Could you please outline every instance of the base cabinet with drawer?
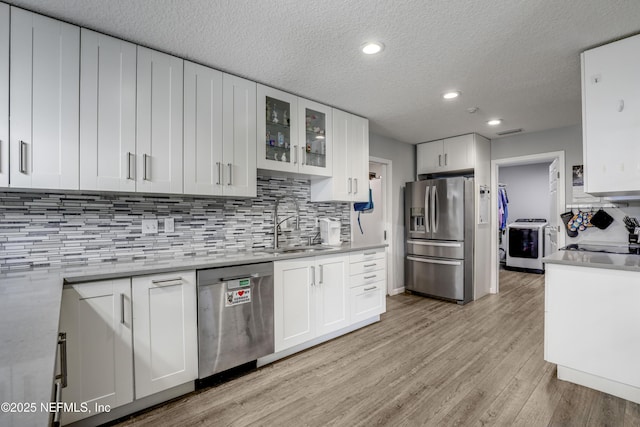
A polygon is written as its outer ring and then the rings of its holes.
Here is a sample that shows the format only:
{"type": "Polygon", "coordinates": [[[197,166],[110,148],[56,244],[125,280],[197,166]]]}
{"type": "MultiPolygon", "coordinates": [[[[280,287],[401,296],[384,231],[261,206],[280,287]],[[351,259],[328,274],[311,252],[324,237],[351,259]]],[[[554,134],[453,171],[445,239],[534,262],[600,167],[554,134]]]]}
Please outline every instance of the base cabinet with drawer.
{"type": "Polygon", "coordinates": [[[350,253],[350,268],[349,311],[351,324],[359,322],[380,314],[386,311],[386,267],[385,252],[384,247],[380,249],[350,253]]]}
{"type": "Polygon", "coordinates": [[[63,370],[59,365],[58,370],[67,372],[67,386],[62,389],[62,401],[69,404],[87,402],[92,412],[64,412],[60,422],[65,425],[96,414],[96,409],[112,409],[132,402],[137,399],[195,380],[197,376],[197,312],[195,271],[91,282],[72,285],[63,290],[60,331],[66,334],[66,364],[63,370]]]}

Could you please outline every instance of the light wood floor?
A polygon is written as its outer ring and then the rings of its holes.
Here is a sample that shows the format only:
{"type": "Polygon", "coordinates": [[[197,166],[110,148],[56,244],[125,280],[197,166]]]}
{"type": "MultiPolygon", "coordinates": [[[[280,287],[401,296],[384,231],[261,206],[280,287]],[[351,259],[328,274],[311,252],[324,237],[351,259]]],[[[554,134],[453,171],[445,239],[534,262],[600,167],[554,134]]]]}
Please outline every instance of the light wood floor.
{"type": "Polygon", "coordinates": [[[486,297],[462,307],[454,304],[410,295],[398,295],[387,299],[387,311],[380,322],[265,367],[231,382],[192,394],[130,420],[121,425],[143,426],[174,425],[356,426],[386,425],[401,426],[495,425],[506,426],[640,426],[640,405],[583,387],[556,380],[556,366],[543,361],[543,320],[544,276],[540,275],[502,271],[500,278],[501,294],[486,297]]]}

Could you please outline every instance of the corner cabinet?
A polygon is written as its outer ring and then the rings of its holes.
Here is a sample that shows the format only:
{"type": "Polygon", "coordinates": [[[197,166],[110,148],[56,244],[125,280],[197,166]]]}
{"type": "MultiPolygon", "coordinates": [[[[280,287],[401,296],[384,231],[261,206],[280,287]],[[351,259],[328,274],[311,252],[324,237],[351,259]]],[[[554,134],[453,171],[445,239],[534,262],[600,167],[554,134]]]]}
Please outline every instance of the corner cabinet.
{"type": "Polygon", "coordinates": [[[333,136],[332,151],[332,178],[313,178],[311,185],[311,201],[320,201],[367,202],[369,197],[368,175],[369,153],[369,124],[368,120],[340,110],[332,109],[332,132],[333,136]]]}
{"type": "Polygon", "coordinates": [[[347,300],[348,268],[348,255],[329,255],[321,257],[284,261],[274,263],[274,305],[275,351],[279,352],[311,340],[318,336],[338,330],[349,325],[347,300]]]}
{"type": "Polygon", "coordinates": [[[256,193],[256,164],[254,148],[256,143],[256,83],[187,61],[185,65],[184,104],[184,194],[255,197],[256,193]]]}
{"type": "Polygon", "coordinates": [[[80,28],[75,26],[11,6],[10,45],[10,100],[11,122],[10,149],[10,187],[37,188],[79,190],[79,112],[80,28]]]}
{"type": "Polygon", "coordinates": [[[640,34],[586,51],[582,54],[582,96],[583,150],[585,174],[585,192],[600,196],[623,196],[640,194],[640,164],[637,160],[640,156],[640,122],[638,118],[640,114],[640,34]]]}
{"type": "Polygon", "coordinates": [[[136,154],[136,191],[154,193],[172,193],[179,194],[183,192],[183,60],[154,50],[137,46],[137,71],[136,154]]]}
{"type": "Polygon", "coordinates": [[[469,170],[474,170],[476,162],[475,147],[477,134],[468,134],[449,138],[418,144],[416,148],[417,168],[417,175],[451,172],[469,170]]]}
{"type": "Polygon", "coordinates": [[[6,4],[0,2],[0,187],[8,187],[9,183],[9,86],[9,68],[10,24],[10,7],[6,4]]]}
{"type": "Polygon", "coordinates": [[[136,152],[136,70],[137,52],[136,45],[82,28],[81,34],[80,125],[80,190],[136,192],[135,164],[136,152]]]}

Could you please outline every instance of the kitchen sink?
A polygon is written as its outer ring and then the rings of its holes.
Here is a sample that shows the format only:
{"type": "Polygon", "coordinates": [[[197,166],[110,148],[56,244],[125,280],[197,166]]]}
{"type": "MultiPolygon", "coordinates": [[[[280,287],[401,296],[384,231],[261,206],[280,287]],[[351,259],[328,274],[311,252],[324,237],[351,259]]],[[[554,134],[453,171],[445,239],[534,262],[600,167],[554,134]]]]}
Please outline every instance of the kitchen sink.
{"type": "Polygon", "coordinates": [[[270,252],[276,255],[279,254],[287,254],[306,253],[310,253],[328,250],[333,248],[322,246],[298,246],[300,247],[295,247],[281,248],[271,251],[270,252]]]}

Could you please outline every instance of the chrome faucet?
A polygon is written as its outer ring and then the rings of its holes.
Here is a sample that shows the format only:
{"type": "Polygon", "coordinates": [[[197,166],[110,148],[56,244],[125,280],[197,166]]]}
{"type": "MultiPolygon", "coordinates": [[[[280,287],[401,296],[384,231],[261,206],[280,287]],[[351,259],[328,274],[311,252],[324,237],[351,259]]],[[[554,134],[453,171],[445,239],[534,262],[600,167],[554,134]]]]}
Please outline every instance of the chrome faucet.
{"type": "Polygon", "coordinates": [[[281,201],[286,198],[290,198],[294,201],[296,212],[296,223],[295,230],[300,230],[299,221],[300,223],[300,213],[298,201],[295,197],[288,195],[276,197],[276,202],[274,212],[274,217],[273,221],[274,225],[274,249],[278,249],[279,244],[278,237],[280,226],[283,222],[295,216],[293,215],[289,216],[282,220],[283,221],[278,221],[278,207],[281,201]]]}

